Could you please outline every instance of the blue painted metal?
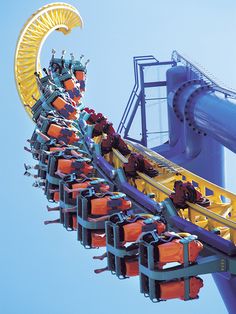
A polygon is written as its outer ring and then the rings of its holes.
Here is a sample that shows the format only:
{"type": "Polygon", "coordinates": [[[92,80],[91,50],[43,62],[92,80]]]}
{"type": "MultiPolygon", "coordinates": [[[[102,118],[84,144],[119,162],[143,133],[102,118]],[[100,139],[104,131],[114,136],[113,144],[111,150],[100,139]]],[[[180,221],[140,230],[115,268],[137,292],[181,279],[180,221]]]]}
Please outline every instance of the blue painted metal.
{"type": "Polygon", "coordinates": [[[147,133],[146,116],[146,108],[145,103],[146,105],[145,97],[144,80],[144,71],[143,66],[140,66],[140,73],[141,89],[140,93],[141,109],[141,121],[142,133],[141,144],[145,146],[147,146],[147,133]]]}
{"type": "Polygon", "coordinates": [[[192,97],[194,93],[198,93],[201,88],[203,93],[211,93],[212,91],[207,87],[206,83],[198,78],[195,72],[186,71],[186,67],[180,66],[175,66],[167,71],[167,84],[168,106],[169,143],[163,145],[163,146],[154,148],[154,150],[176,163],[183,166],[189,170],[194,172],[206,179],[215,183],[221,186],[224,186],[224,169],[222,166],[224,163],[224,156],[223,145],[210,136],[205,136],[203,131],[199,132],[188,120],[192,110],[189,109],[199,96],[192,97]],[[190,76],[192,79],[188,80],[190,76]]]}
{"type": "MultiPolygon", "coordinates": [[[[169,130],[169,134],[170,140],[168,145],[155,149],[172,160],[180,164],[199,175],[224,187],[224,158],[223,145],[236,152],[235,138],[236,134],[234,119],[236,114],[235,109],[235,104],[227,99],[223,99],[217,96],[214,92],[216,91],[221,93],[226,97],[236,98],[235,93],[219,86],[207,76],[185,60],[180,58],[175,61],[184,61],[181,66],[177,66],[167,71],[168,108],[169,130]],[[180,112],[179,118],[176,114],[175,108],[180,112]],[[224,127],[227,120],[227,128],[224,127]],[[186,83],[190,81],[190,85],[186,83]]],[[[223,277],[221,274],[214,274],[213,277],[219,289],[228,310],[231,314],[236,305],[235,297],[236,291],[235,276],[229,275],[223,277]]],[[[235,254],[235,247],[229,248],[227,243],[218,237],[212,236],[199,228],[188,228],[190,223],[185,221],[184,225],[189,224],[183,229],[183,223],[181,229],[197,234],[202,239],[206,240],[214,246],[229,254],[235,254]]],[[[179,217],[174,217],[176,223],[179,217]]]]}
{"type": "Polygon", "coordinates": [[[217,273],[212,275],[216,284],[223,299],[228,311],[228,313],[232,314],[235,313],[236,303],[235,290],[236,292],[236,276],[228,273],[217,273]]]}
{"type": "MultiPolygon", "coordinates": [[[[141,144],[147,147],[148,141],[147,119],[146,116],[146,101],[147,100],[145,93],[145,88],[156,88],[166,86],[166,81],[145,81],[144,74],[144,69],[148,67],[172,66],[177,63],[174,61],[169,61],[159,62],[154,56],[148,55],[150,56],[142,56],[134,57],[133,61],[134,63],[134,68],[135,84],[120,122],[118,127],[117,132],[121,134],[124,133],[123,136],[124,138],[141,144]],[[139,107],[140,107],[141,111],[141,140],[132,138],[129,134],[135,116],[139,107]]],[[[159,131],[154,133],[160,133],[159,131]]]]}

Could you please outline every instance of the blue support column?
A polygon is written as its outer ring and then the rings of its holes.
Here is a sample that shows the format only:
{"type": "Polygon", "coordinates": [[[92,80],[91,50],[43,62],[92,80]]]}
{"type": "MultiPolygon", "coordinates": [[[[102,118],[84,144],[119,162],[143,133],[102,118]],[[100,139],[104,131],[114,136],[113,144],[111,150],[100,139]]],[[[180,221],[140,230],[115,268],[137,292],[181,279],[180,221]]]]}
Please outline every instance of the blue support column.
{"type": "Polygon", "coordinates": [[[142,134],[141,143],[143,146],[147,146],[147,134],[146,117],[146,105],[145,96],[144,79],[144,67],[142,66],[140,66],[140,73],[141,89],[140,96],[141,112],[141,116],[142,134]]]}

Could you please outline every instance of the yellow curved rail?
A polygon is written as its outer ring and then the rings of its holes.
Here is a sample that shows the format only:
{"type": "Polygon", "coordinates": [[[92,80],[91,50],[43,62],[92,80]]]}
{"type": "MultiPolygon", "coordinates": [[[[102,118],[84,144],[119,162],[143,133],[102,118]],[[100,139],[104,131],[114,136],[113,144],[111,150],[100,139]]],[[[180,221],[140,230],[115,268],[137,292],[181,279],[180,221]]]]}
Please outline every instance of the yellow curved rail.
{"type": "Polygon", "coordinates": [[[68,34],[73,28],[78,26],[83,27],[83,22],[77,9],[70,5],[65,3],[53,3],[42,7],[31,16],[25,24],[21,31],[17,44],[15,55],[15,64],[14,68],[15,74],[15,80],[17,85],[17,89],[21,100],[29,116],[32,118],[31,109],[35,102],[32,95],[37,99],[41,96],[40,95],[35,77],[33,72],[40,72],[41,69],[40,64],[40,54],[42,46],[49,34],[55,30],[68,34]]]}

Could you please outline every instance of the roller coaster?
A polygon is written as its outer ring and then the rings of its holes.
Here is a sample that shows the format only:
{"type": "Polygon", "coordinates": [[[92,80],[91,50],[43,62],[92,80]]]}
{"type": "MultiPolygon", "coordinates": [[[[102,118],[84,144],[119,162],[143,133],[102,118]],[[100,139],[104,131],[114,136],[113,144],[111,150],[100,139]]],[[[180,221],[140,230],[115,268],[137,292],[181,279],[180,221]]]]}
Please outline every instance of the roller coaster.
{"type": "Polygon", "coordinates": [[[84,25],[78,11],[73,6],[63,3],[53,3],[43,7],[30,17],[20,33],[15,56],[15,79],[20,98],[35,127],[32,137],[28,141],[31,147],[24,147],[38,163],[34,166],[25,165],[25,175],[34,178],[34,186],[42,190],[49,202],[56,203],[55,207],[48,207],[48,211],[58,211],[58,219],[45,221],[45,224],[60,223],[66,230],[76,232],[78,241],[87,249],[106,247],[106,253],[93,258],[106,261],[105,267],[95,270],[97,274],[107,270],[120,279],[140,276],[140,291],[154,302],[178,298],[185,301],[197,298],[204,281],[198,275],[212,274],[229,312],[234,314],[236,283],[236,221],[236,195],[224,189],[223,146],[236,151],[235,92],[218,84],[192,63],[174,50],[170,61],[160,61],[152,56],[134,57],[135,84],[117,131],[107,117],[84,105],[83,98],[86,86],[87,64],[82,58],[76,60],[72,53],[70,59],[65,59],[65,51],[58,59],[53,49],[48,68],[40,68],[40,51],[45,38],[54,30],[68,34],[73,27],[84,25]],[[146,106],[147,102],[146,89],[165,89],[164,99],[168,115],[168,141],[152,149],[148,148],[148,139],[146,106]],[[141,140],[129,135],[132,125],[140,107],[141,117],[141,140]],[[145,71],[148,67],[165,73],[161,80],[145,81],[145,71]]]}

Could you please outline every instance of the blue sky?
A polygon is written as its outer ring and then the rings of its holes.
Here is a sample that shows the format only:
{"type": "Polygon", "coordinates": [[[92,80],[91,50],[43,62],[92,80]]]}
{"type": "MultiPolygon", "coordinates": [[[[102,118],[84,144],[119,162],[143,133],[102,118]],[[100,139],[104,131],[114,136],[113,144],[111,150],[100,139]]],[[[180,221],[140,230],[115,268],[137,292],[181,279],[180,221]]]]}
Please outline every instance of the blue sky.
{"type": "MultiPolygon", "coordinates": [[[[0,312],[6,314],[22,313],[29,314],[49,313],[51,314],[72,313],[102,314],[127,312],[131,310],[137,314],[154,311],[170,313],[192,314],[213,312],[226,313],[225,309],[211,276],[204,276],[204,287],[201,291],[199,300],[191,302],[173,301],[153,304],[139,293],[139,279],[120,281],[108,272],[97,276],[93,274],[93,269],[105,264],[93,261],[91,257],[99,252],[85,250],[78,244],[75,233],[68,233],[59,225],[44,226],[42,222],[55,216],[46,212],[47,201],[41,192],[31,187],[32,182],[23,176],[23,162],[34,163],[23,149],[26,139],[32,134],[33,124],[23,110],[15,87],[13,67],[15,45],[21,28],[30,15],[47,2],[38,0],[30,1],[18,1],[7,1],[1,6],[3,11],[1,21],[1,94],[2,98],[1,109],[2,120],[0,133],[2,146],[1,161],[1,233],[0,286],[0,312]]],[[[234,35],[236,3],[232,0],[185,1],[131,0],[110,1],[106,0],[95,1],[68,1],[79,9],[85,25],[83,30],[76,29],[68,36],[56,33],[51,35],[46,42],[42,52],[42,64],[46,66],[53,47],[60,54],[61,50],[73,51],[77,57],[82,53],[91,60],[88,70],[88,84],[86,98],[86,104],[106,114],[117,127],[133,85],[132,57],[136,55],[153,54],[160,60],[170,59],[171,52],[175,49],[201,64],[222,81],[236,88],[235,64],[236,48],[234,35]]],[[[235,192],[234,166],[232,154],[227,152],[227,187],[235,192]]]]}

